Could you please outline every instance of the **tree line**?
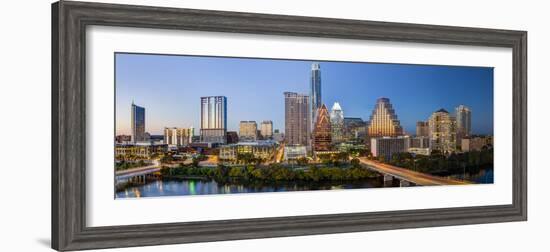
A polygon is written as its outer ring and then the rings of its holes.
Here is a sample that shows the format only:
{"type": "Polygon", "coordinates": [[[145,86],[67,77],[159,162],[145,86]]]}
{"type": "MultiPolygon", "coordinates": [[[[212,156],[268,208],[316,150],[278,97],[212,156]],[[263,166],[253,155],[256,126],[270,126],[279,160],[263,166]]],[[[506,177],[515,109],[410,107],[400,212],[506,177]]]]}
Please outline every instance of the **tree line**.
{"type": "Polygon", "coordinates": [[[227,182],[232,180],[243,181],[256,181],[267,182],[290,181],[320,182],[323,181],[345,181],[358,180],[376,177],[378,174],[367,169],[361,166],[358,159],[353,159],[348,167],[320,167],[316,165],[310,165],[304,168],[294,168],[283,166],[280,164],[271,164],[268,166],[250,165],[229,167],[224,165],[219,165],[215,168],[199,167],[192,165],[194,164],[186,165],[181,164],[179,167],[173,168],[163,167],[161,170],[162,175],[166,177],[177,177],[181,178],[190,177],[202,177],[208,179],[212,179],[218,182],[227,182]]]}

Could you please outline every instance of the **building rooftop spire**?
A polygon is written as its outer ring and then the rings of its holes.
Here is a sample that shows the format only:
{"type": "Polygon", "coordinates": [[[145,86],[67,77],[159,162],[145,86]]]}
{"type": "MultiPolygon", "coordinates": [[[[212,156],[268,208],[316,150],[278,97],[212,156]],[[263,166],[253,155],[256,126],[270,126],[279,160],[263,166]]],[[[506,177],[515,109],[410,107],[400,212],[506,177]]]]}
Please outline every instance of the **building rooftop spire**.
{"type": "Polygon", "coordinates": [[[320,70],[320,64],[318,63],[313,63],[312,66],[312,70],[320,70]]]}
{"type": "Polygon", "coordinates": [[[336,101],[333,105],[332,110],[342,110],[340,104],[337,102],[336,101]]]}

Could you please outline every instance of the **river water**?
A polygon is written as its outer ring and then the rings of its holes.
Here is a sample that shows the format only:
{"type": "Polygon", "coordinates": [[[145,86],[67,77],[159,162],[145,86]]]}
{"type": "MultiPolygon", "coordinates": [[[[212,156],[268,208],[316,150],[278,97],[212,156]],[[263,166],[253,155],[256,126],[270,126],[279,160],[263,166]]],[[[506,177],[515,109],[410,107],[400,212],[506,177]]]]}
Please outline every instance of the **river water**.
{"type": "MultiPolygon", "coordinates": [[[[144,184],[131,186],[123,190],[116,192],[116,198],[128,198],[149,197],[172,196],[197,195],[222,194],[245,193],[268,192],[305,191],[312,190],[329,190],[344,189],[367,188],[398,187],[400,182],[394,179],[392,183],[384,184],[383,179],[380,177],[366,180],[340,183],[333,182],[317,183],[290,183],[268,184],[219,183],[212,180],[197,180],[173,179],[151,180],[144,184]]],[[[474,174],[461,174],[445,175],[448,177],[468,180],[477,183],[493,183],[493,169],[492,168],[483,169],[474,174]]]]}
{"type": "MultiPolygon", "coordinates": [[[[143,185],[132,186],[116,193],[117,198],[151,197],[168,196],[196,195],[219,194],[247,193],[264,192],[276,192],[297,191],[320,190],[350,189],[359,188],[372,188],[383,187],[383,180],[376,178],[356,182],[339,184],[333,183],[290,183],[268,184],[259,185],[255,184],[219,183],[215,181],[195,180],[187,180],[183,179],[179,180],[173,179],[153,180],[143,185]]],[[[386,186],[397,186],[394,184],[386,186]]]]}

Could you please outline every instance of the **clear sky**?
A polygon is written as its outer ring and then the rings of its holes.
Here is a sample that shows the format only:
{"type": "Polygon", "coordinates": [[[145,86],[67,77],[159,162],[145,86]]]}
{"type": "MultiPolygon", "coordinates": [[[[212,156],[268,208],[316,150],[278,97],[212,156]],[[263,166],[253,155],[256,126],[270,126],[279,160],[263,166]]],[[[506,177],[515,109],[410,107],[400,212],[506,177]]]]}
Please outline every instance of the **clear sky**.
{"type": "Polygon", "coordinates": [[[210,57],[116,53],[116,134],[130,134],[130,113],[132,100],[138,105],[146,108],[146,131],[152,134],[162,134],[163,127],[194,127],[197,135],[200,128],[200,97],[222,95],[227,97],[228,131],[238,131],[238,125],[240,120],[255,120],[259,123],[264,120],[272,120],[275,128],[284,131],[284,99],[283,92],[288,91],[309,94],[311,63],[318,62],[321,66],[322,90],[322,100],[330,110],[334,102],[339,102],[346,117],[360,117],[367,121],[378,97],[389,98],[403,127],[407,133],[414,134],[416,122],[420,120],[427,120],[434,111],[443,108],[454,114],[454,108],[461,104],[468,106],[472,111],[472,130],[474,134],[493,134],[493,68],[482,67],[440,66],[337,62],[210,57]]]}

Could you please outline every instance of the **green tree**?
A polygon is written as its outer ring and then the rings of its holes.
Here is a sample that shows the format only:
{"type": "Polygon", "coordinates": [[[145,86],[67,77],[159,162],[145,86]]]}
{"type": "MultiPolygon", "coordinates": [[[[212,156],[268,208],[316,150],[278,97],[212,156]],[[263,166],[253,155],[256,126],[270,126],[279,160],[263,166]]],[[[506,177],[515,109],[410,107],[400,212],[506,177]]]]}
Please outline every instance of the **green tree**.
{"type": "Polygon", "coordinates": [[[237,177],[241,178],[245,176],[244,175],[243,168],[239,167],[232,167],[231,169],[230,167],[229,176],[232,177],[237,177]]]}

